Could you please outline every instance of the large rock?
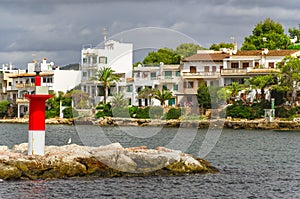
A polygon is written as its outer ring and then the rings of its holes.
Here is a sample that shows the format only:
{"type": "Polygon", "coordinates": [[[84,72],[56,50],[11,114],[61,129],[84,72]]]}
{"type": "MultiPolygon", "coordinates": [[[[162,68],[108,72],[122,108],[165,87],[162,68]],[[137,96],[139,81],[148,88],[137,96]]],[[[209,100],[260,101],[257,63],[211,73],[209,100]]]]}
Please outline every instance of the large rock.
{"type": "Polygon", "coordinates": [[[43,179],[60,178],[90,175],[110,177],[117,176],[135,176],[158,175],[173,175],[189,173],[214,173],[218,171],[207,162],[203,160],[181,152],[162,147],[158,147],[155,149],[149,149],[145,146],[128,148],[124,148],[118,143],[114,143],[106,146],[94,147],[80,146],[75,144],[62,146],[45,146],[45,156],[34,155],[30,156],[26,155],[27,143],[14,146],[12,150],[6,150],[0,151],[0,178],[5,179],[43,179]]]}

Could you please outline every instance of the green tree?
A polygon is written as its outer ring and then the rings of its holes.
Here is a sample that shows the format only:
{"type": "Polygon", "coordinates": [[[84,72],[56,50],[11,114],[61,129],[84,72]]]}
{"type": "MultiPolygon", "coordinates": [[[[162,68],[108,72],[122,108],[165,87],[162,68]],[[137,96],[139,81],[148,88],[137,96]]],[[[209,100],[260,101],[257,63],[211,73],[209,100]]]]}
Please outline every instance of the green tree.
{"type": "MultiPolygon", "coordinates": [[[[232,84],[225,87],[226,91],[227,92],[229,96],[229,99],[232,103],[235,100],[239,92],[243,89],[241,85],[240,84],[236,82],[232,82],[232,84]]],[[[220,92],[219,94],[221,94],[220,92]]]]}
{"type": "Polygon", "coordinates": [[[73,90],[66,94],[67,99],[68,98],[72,98],[72,99],[74,103],[75,108],[81,108],[79,109],[86,108],[88,107],[88,95],[84,92],[80,90],[73,90]]]}
{"type": "Polygon", "coordinates": [[[198,103],[201,108],[201,114],[205,113],[204,112],[204,109],[211,108],[211,100],[209,90],[207,86],[206,86],[204,82],[201,82],[197,90],[197,97],[198,103]]]}
{"type": "Polygon", "coordinates": [[[103,84],[104,92],[104,98],[103,102],[104,104],[106,103],[107,95],[107,90],[113,82],[118,82],[120,81],[120,77],[114,74],[115,71],[109,67],[103,67],[99,69],[94,77],[91,78],[91,80],[95,80],[98,81],[103,84]]]}
{"type": "Polygon", "coordinates": [[[173,95],[171,91],[166,89],[162,89],[162,91],[158,90],[160,89],[155,89],[154,91],[153,89],[152,95],[153,93],[153,98],[154,98],[160,101],[161,106],[164,106],[165,105],[165,101],[169,100],[169,99],[173,98],[173,95]]]}
{"type": "Polygon", "coordinates": [[[265,88],[275,83],[275,79],[274,75],[270,74],[269,75],[259,76],[253,77],[249,79],[249,83],[255,87],[256,88],[260,89],[261,91],[261,99],[264,100],[265,98],[265,88]]]}
{"type": "Polygon", "coordinates": [[[190,43],[183,43],[176,47],[175,52],[176,53],[181,56],[181,58],[189,57],[190,56],[197,53],[197,50],[202,50],[206,49],[201,46],[196,44],[190,43]]]}
{"type": "Polygon", "coordinates": [[[151,65],[160,64],[160,62],[163,62],[165,64],[179,64],[181,59],[181,56],[177,54],[174,50],[167,48],[162,48],[155,52],[149,52],[147,56],[144,58],[143,63],[144,64],[149,64],[151,65]]]}
{"type": "Polygon", "coordinates": [[[149,104],[151,104],[152,95],[153,91],[153,89],[148,87],[145,87],[145,88],[139,91],[138,94],[137,98],[142,99],[149,99],[149,104]]]}
{"type": "Polygon", "coordinates": [[[294,42],[297,43],[300,41],[300,24],[298,24],[298,29],[294,27],[295,28],[289,28],[288,31],[291,38],[293,39],[297,37],[297,40],[294,42]]]}
{"type": "Polygon", "coordinates": [[[9,106],[9,102],[6,100],[2,101],[0,103],[0,117],[2,118],[6,116],[7,114],[7,113],[9,106]]]}
{"type": "Polygon", "coordinates": [[[287,49],[287,48],[291,43],[290,44],[290,39],[284,32],[284,30],[281,24],[275,22],[269,18],[267,18],[263,23],[261,20],[261,22],[257,24],[249,37],[245,37],[245,39],[241,49],[244,50],[260,50],[264,48],[267,48],[271,50],[278,49],[287,49]]]}
{"type": "Polygon", "coordinates": [[[234,44],[232,43],[226,43],[222,42],[218,44],[212,44],[209,49],[212,50],[218,51],[222,48],[232,49],[234,48],[234,44]]]}
{"type": "Polygon", "coordinates": [[[280,75],[279,73],[281,86],[285,86],[287,89],[287,95],[290,95],[290,93],[292,97],[291,98],[290,103],[293,104],[296,98],[297,94],[297,84],[300,80],[300,61],[298,58],[289,56],[287,57],[285,57],[278,65],[278,67],[281,71],[280,75]]]}
{"type": "Polygon", "coordinates": [[[125,98],[125,97],[124,93],[114,93],[112,98],[111,101],[112,107],[126,107],[128,106],[128,102],[125,98]]]}

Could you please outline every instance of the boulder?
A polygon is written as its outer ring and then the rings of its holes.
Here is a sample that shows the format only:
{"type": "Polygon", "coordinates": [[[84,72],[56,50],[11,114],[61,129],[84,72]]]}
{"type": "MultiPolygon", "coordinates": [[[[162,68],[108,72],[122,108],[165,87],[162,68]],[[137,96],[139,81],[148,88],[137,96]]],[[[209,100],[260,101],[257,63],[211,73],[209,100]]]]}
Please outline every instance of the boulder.
{"type": "Polygon", "coordinates": [[[27,143],[23,143],[15,146],[12,150],[8,149],[0,154],[0,178],[5,179],[50,179],[90,175],[107,177],[126,176],[170,175],[193,173],[205,173],[214,172],[218,171],[207,162],[203,160],[181,152],[163,147],[158,147],[155,149],[149,149],[145,146],[127,148],[123,148],[119,143],[115,143],[105,146],[95,147],[81,146],[76,144],[61,146],[45,146],[45,156],[34,155],[28,156],[25,152],[27,148],[27,143]]]}

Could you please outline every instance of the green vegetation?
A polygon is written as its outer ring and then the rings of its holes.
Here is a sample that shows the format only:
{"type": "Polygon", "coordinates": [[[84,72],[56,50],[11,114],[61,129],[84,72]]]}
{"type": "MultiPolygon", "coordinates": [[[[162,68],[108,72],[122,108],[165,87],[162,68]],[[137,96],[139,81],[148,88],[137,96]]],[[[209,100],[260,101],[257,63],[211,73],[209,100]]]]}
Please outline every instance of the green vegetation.
{"type": "Polygon", "coordinates": [[[0,117],[2,118],[6,116],[7,114],[8,109],[10,104],[9,103],[7,100],[3,100],[5,101],[1,101],[0,104],[0,117]]]}
{"type": "Polygon", "coordinates": [[[234,48],[234,44],[232,43],[224,43],[222,42],[218,44],[212,44],[209,49],[212,50],[218,51],[222,48],[233,49],[234,48]]]}
{"type": "Polygon", "coordinates": [[[156,52],[152,52],[148,53],[148,55],[144,58],[143,63],[144,64],[153,65],[157,65],[161,63],[159,62],[163,62],[165,64],[179,64],[181,59],[180,55],[175,52],[174,50],[167,48],[161,48],[156,52]]]}
{"type": "Polygon", "coordinates": [[[167,112],[166,117],[167,121],[169,119],[178,119],[182,114],[182,109],[180,108],[172,108],[167,112]]]}
{"type": "Polygon", "coordinates": [[[248,37],[246,37],[241,49],[244,50],[260,50],[264,48],[268,48],[269,50],[282,49],[287,49],[290,44],[291,44],[289,36],[286,35],[282,26],[280,23],[275,22],[269,18],[268,18],[263,22],[259,22],[255,27],[252,32],[252,34],[248,37]]]}
{"type": "Polygon", "coordinates": [[[183,43],[176,47],[175,52],[176,53],[181,56],[181,58],[189,57],[190,56],[197,53],[197,50],[204,50],[206,49],[202,47],[202,46],[191,43],[183,43]]]}
{"type": "Polygon", "coordinates": [[[156,89],[152,91],[153,98],[154,98],[160,101],[161,106],[165,106],[165,101],[169,100],[169,99],[173,98],[173,95],[171,91],[167,89],[162,89],[162,91],[158,90],[160,89],[156,89]]]}
{"type": "Polygon", "coordinates": [[[94,77],[91,78],[91,80],[99,81],[99,82],[103,84],[104,92],[104,98],[103,102],[104,104],[106,103],[107,95],[107,90],[113,82],[118,82],[120,81],[120,77],[114,74],[115,71],[109,67],[103,67],[99,69],[94,77]]]}

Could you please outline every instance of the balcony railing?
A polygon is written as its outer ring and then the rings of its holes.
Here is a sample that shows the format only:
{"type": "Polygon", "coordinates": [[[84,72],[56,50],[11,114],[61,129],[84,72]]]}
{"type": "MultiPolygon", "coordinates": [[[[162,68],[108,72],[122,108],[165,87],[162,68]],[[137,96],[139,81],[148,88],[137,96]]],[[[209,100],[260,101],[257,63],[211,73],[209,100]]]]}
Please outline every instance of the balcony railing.
{"type": "Polygon", "coordinates": [[[245,68],[233,68],[231,69],[222,69],[221,71],[221,75],[224,76],[239,75],[247,75],[247,69],[245,68]]]}
{"type": "Polygon", "coordinates": [[[186,77],[210,77],[217,78],[221,75],[220,74],[219,72],[197,72],[193,73],[189,72],[183,72],[183,76],[186,77]]]}
{"type": "Polygon", "coordinates": [[[30,88],[35,86],[35,83],[16,83],[16,86],[14,87],[19,88],[30,88]]]}

